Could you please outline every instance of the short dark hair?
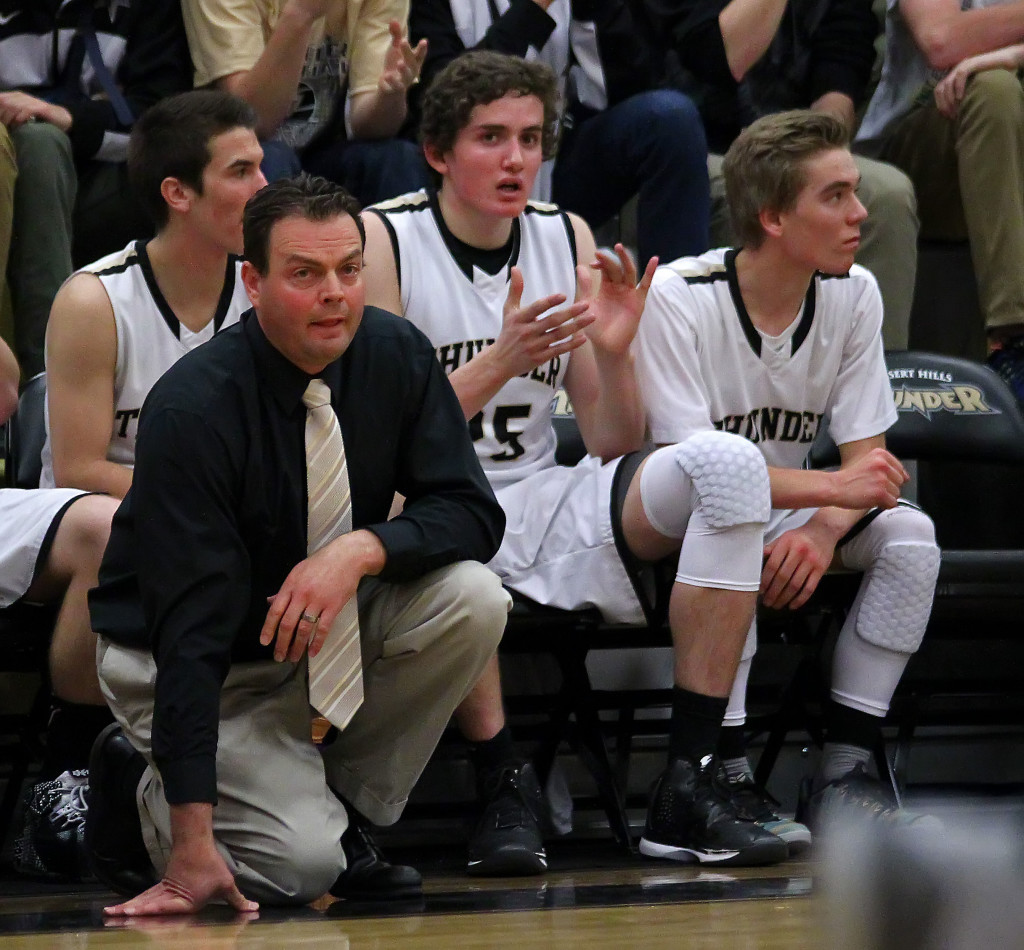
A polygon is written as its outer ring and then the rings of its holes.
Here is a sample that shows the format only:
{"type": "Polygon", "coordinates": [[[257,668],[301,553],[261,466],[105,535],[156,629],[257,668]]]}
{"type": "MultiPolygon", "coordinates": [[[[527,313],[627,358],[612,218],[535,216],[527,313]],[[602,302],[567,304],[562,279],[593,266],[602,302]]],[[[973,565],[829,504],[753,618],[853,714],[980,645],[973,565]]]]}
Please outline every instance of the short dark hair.
{"type": "MultiPolygon", "coordinates": [[[[557,147],[558,121],[558,88],[555,73],[545,64],[487,50],[474,50],[459,56],[445,67],[434,79],[423,98],[419,137],[423,146],[430,146],[442,153],[450,151],[459,133],[469,122],[472,111],[476,106],[488,104],[509,94],[538,97],[543,107],[542,150],[545,159],[554,157],[557,147]]],[[[431,168],[436,184],[441,177],[431,168]]]]}
{"type": "Polygon", "coordinates": [[[175,178],[202,194],[202,174],[211,158],[209,143],[215,137],[236,128],[256,129],[257,115],[248,103],[228,93],[214,90],[193,90],[160,100],[141,115],[134,125],[129,139],[127,163],[129,179],[136,196],[159,231],[169,220],[169,209],[161,193],[162,182],[169,177],[175,178]]]}
{"type": "Polygon", "coordinates": [[[787,211],[792,208],[806,182],[805,167],[807,160],[824,151],[848,148],[850,137],[845,123],[829,113],[807,110],[792,110],[762,117],[743,130],[728,149],[723,165],[727,201],[733,230],[739,245],[753,249],[760,247],[766,236],[758,218],[762,210],[787,211]]]}
{"type": "Polygon", "coordinates": [[[243,217],[244,256],[260,274],[266,275],[269,262],[269,239],[274,224],[287,217],[298,216],[311,221],[324,221],[346,214],[354,219],[362,242],[365,246],[365,234],[358,201],[343,187],[324,178],[303,173],[294,178],[278,180],[266,186],[251,197],[245,207],[243,217]]]}

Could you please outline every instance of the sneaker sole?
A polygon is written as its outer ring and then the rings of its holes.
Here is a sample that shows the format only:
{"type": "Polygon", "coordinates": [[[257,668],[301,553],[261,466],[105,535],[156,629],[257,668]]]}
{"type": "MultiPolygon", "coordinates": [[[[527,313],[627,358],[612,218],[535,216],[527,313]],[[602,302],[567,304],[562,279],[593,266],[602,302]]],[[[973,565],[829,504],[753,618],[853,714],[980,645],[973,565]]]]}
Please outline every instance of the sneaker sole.
{"type": "Polygon", "coordinates": [[[768,842],[763,845],[740,850],[703,851],[658,843],[642,837],[639,846],[640,853],[646,856],[665,859],[683,863],[715,864],[725,866],[759,866],[777,863],[787,858],[788,850],[783,842],[768,842]]]}
{"type": "Polygon", "coordinates": [[[812,845],[812,834],[803,824],[787,819],[781,819],[775,822],[757,822],[767,832],[774,834],[787,844],[789,857],[793,857],[805,853],[812,845]]]}
{"type": "Polygon", "coordinates": [[[467,874],[474,876],[505,877],[516,876],[532,876],[544,873],[548,867],[546,854],[517,848],[498,849],[485,858],[477,860],[469,860],[467,864],[467,874]]]}

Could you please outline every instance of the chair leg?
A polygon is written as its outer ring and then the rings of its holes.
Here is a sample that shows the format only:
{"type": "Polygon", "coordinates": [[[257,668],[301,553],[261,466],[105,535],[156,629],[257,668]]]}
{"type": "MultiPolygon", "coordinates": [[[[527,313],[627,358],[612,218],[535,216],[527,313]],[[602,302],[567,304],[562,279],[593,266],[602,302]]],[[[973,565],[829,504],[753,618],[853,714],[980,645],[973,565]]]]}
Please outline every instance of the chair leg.
{"type": "Polygon", "coordinates": [[[905,697],[905,708],[899,718],[896,741],[896,745],[893,757],[892,769],[895,780],[894,787],[898,796],[904,792],[909,770],[909,763],[913,737],[920,711],[919,696],[915,693],[905,697]]]}
{"type": "Polygon", "coordinates": [[[45,724],[50,698],[49,682],[44,678],[37,691],[24,725],[20,729],[20,740],[11,758],[11,768],[3,796],[0,800],[0,846],[12,831],[12,824],[21,794],[22,788],[28,775],[33,756],[39,753],[38,736],[34,734],[45,724]]]}
{"type": "Polygon", "coordinates": [[[618,716],[615,735],[615,760],[614,771],[617,787],[623,790],[623,795],[627,794],[629,786],[629,775],[633,733],[635,722],[635,706],[621,706],[618,711],[618,716]]]}
{"type": "Polygon", "coordinates": [[[556,652],[563,676],[563,688],[571,699],[577,727],[569,733],[570,742],[595,781],[598,797],[606,813],[611,831],[618,842],[630,852],[634,851],[628,818],[608,757],[602,729],[585,663],[587,651],[585,643],[581,639],[578,643],[567,642],[556,652]]]}
{"type": "Polygon", "coordinates": [[[902,808],[902,797],[894,767],[886,753],[884,738],[880,737],[873,751],[876,767],[881,781],[887,785],[893,795],[897,806],[902,808]]]}
{"type": "Polygon", "coordinates": [[[755,779],[762,787],[766,786],[790,730],[798,725],[803,725],[817,744],[821,745],[822,735],[808,715],[806,701],[810,691],[820,686],[817,672],[818,652],[808,652],[801,660],[790,682],[785,688],[778,711],[771,717],[771,726],[755,771],[755,779]]]}

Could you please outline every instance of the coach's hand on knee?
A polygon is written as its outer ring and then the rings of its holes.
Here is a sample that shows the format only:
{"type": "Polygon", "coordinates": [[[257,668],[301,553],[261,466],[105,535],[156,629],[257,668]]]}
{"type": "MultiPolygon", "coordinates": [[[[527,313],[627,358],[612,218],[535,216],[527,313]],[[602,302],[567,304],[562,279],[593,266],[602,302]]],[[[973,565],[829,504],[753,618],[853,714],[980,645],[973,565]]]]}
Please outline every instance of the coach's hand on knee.
{"type": "Polygon", "coordinates": [[[322,647],[337,615],[348,601],[355,595],[362,577],[379,574],[386,561],[386,553],[380,539],[368,530],[357,530],[340,535],[299,563],[291,570],[277,593],[268,598],[269,610],[260,634],[260,643],[265,646],[274,642],[274,658],[278,661],[298,662],[307,650],[314,657],[322,647]]]}

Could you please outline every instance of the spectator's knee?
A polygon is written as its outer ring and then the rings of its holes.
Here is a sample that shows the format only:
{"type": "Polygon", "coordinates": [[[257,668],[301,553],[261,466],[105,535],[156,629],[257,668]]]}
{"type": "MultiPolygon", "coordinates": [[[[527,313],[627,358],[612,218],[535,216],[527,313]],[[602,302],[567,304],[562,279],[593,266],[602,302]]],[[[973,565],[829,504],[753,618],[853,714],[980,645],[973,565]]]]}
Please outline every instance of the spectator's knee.
{"type": "Polygon", "coordinates": [[[707,147],[703,123],[700,114],[692,100],[680,91],[663,89],[640,94],[644,108],[644,121],[649,127],[651,133],[662,146],[678,156],[684,156],[706,167],[707,147]]]}
{"type": "Polygon", "coordinates": [[[917,200],[913,182],[903,171],[892,165],[875,162],[870,167],[862,169],[862,181],[860,197],[869,213],[869,220],[897,215],[912,218],[916,223],[917,211],[917,200]]]}
{"type": "Polygon", "coordinates": [[[46,122],[26,122],[10,133],[19,166],[24,173],[33,165],[56,158],[73,166],[73,158],[70,140],[67,134],[56,126],[46,122]]]}
{"type": "Polygon", "coordinates": [[[983,121],[987,126],[998,124],[1008,128],[1017,129],[1024,120],[1024,90],[1016,73],[1006,70],[996,69],[977,73],[970,78],[958,111],[958,119],[961,129],[975,121],[983,121]]]}

